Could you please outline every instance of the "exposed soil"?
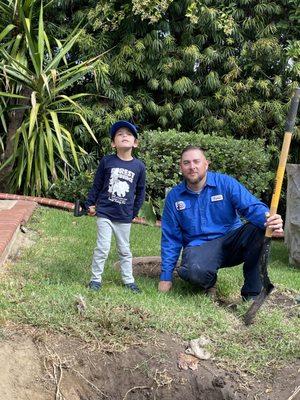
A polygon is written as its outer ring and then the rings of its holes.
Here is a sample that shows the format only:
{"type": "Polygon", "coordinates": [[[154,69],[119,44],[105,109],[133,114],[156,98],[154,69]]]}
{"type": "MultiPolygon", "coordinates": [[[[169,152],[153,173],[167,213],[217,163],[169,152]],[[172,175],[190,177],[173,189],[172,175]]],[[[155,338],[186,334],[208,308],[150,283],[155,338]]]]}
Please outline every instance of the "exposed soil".
{"type": "MultiPolygon", "coordinates": [[[[134,276],[144,276],[152,278],[156,278],[159,276],[161,268],[161,257],[159,256],[147,256],[143,257],[134,257],[132,261],[133,266],[134,276]]],[[[118,261],[114,263],[114,268],[118,270],[120,267],[120,262],[118,261]]],[[[176,278],[177,274],[177,268],[180,264],[180,262],[178,262],[176,267],[174,271],[174,275],[176,278]]]]}
{"type": "MultiPolygon", "coordinates": [[[[87,344],[81,340],[63,335],[46,333],[31,328],[11,326],[3,330],[0,345],[0,398],[4,400],[100,400],[104,399],[115,400],[172,400],[190,399],[209,400],[253,399],[273,400],[288,400],[300,383],[300,361],[283,369],[269,382],[254,381],[243,375],[226,371],[216,366],[213,360],[200,361],[197,370],[179,370],[178,365],[178,357],[184,350],[184,345],[179,339],[161,335],[159,341],[142,347],[136,346],[123,353],[106,352],[87,344]]],[[[300,399],[297,395],[292,399],[300,399]]]]}
{"type": "MultiPolygon", "coordinates": [[[[51,333],[25,326],[7,325],[0,330],[0,400],[7,400],[176,400],[246,400],[300,400],[300,392],[296,393],[300,386],[300,360],[278,371],[267,381],[259,381],[239,372],[233,372],[217,365],[214,359],[198,362],[195,369],[180,370],[178,362],[185,350],[186,344],[180,338],[167,335],[156,336],[148,345],[136,345],[122,353],[101,348],[99,342],[87,343],[77,338],[61,334],[51,333]]],[[[283,307],[291,307],[293,299],[287,295],[276,293],[272,300],[283,307]]],[[[148,270],[142,267],[143,274],[157,274],[158,260],[148,263],[148,270]]],[[[137,275],[140,263],[135,263],[135,272],[137,275]]],[[[16,245],[23,242],[25,234],[16,245]]],[[[14,257],[18,257],[18,251],[14,251],[14,257]]]]}

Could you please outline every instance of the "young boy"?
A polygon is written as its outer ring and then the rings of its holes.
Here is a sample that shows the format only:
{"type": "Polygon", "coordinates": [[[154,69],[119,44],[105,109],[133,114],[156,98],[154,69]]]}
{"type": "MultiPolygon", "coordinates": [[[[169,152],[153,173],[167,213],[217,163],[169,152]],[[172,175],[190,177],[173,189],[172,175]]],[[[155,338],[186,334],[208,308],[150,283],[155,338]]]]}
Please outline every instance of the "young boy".
{"type": "Polygon", "coordinates": [[[116,154],[104,156],[101,160],[94,179],[93,185],[90,190],[85,204],[88,209],[89,215],[97,215],[97,223],[98,229],[97,242],[92,261],[92,277],[88,287],[92,290],[97,291],[101,288],[101,279],[105,263],[110,249],[112,232],[114,234],[120,259],[121,273],[122,279],[126,288],[136,293],[141,291],[135,283],[132,271],[132,256],[129,243],[131,223],[132,219],[136,217],[145,197],[145,165],[139,160],[132,156],[132,150],[138,146],[138,140],[137,127],[127,121],[118,121],[112,125],[110,130],[111,142],[112,147],[116,149],[116,154]]]}

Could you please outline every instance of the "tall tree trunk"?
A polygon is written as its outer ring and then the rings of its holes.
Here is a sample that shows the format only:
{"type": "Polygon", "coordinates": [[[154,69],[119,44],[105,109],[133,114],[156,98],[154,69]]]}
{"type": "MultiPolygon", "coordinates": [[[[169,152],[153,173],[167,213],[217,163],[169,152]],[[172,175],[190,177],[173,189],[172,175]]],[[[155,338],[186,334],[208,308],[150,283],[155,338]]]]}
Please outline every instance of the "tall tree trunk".
{"type": "MultiPolygon", "coordinates": [[[[15,135],[17,130],[21,125],[23,121],[24,114],[26,110],[24,108],[19,110],[15,110],[10,113],[9,118],[8,129],[6,137],[5,147],[4,152],[2,158],[2,163],[4,163],[13,155],[14,147],[14,143],[15,135]]],[[[0,172],[0,191],[5,193],[8,189],[8,185],[9,175],[13,168],[13,162],[9,162],[0,172]]],[[[20,105],[25,105],[29,104],[29,98],[31,92],[29,88],[22,89],[20,94],[24,96],[29,97],[26,99],[22,99],[17,103],[20,105]]]]}

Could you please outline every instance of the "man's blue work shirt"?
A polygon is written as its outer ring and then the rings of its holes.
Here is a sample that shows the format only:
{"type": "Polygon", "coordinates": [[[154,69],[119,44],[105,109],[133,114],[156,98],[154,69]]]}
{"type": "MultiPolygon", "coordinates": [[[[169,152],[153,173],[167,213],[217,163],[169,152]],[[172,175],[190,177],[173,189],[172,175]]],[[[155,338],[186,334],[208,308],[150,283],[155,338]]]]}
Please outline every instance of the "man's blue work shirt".
{"type": "Polygon", "coordinates": [[[189,246],[197,246],[207,241],[221,237],[230,231],[239,228],[242,224],[240,217],[263,229],[265,221],[265,213],[269,211],[268,207],[253,195],[241,184],[236,179],[224,174],[211,172],[207,172],[206,182],[200,193],[193,192],[186,187],[185,180],[171,190],[166,198],[162,219],[162,239],[161,244],[162,270],[160,279],[164,281],[170,281],[182,248],[189,246]]]}

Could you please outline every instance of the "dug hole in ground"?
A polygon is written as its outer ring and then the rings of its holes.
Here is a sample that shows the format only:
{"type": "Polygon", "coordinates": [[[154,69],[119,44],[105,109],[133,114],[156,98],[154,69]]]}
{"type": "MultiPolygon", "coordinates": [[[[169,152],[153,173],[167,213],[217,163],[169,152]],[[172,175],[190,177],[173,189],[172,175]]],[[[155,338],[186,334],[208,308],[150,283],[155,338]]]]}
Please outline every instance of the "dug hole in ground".
{"type": "MultiPolygon", "coordinates": [[[[299,400],[299,393],[295,393],[300,386],[300,361],[281,370],[268,381],[260,381],[244,374],[226,370],[217,365],[213,358],[206,360],[199,360],[179,366],[180,357],[185,354],[186,343],[176,336],[160,335],[155,334],[151,343],[137,343],[126,351],[119,351],[111,347],[105,347],[96,340],[89,344],[82,340],[63,334],[54,333],[32,327],[12,324],[7,324],[1,330],[0,347],[0,400],[7,400],[137,400],[182,400],[187,399],[196,400],[229,400],[233,399],[274,400],[299,400]]],[[[12,257],[17,257],[23,246],[29,246],[33,243],[29,234],[19,236],[15,242],[12,257]]],[[[155,260],[144,264],[143,272],[149,275],[157,272],[158,264],[155,260]]]]}

